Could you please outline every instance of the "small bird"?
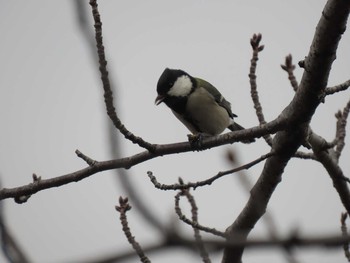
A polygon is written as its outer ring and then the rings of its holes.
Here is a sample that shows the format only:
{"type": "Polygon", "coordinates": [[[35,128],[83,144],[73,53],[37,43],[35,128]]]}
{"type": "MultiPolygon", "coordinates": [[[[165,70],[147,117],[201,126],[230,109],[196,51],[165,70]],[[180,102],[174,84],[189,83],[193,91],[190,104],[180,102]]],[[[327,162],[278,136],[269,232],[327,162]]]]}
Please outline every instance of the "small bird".
{"type": "MultiPolygon", "coordinates": [[[[231,105],[213,85],[202,79],[193,77],[183,70],[166,68],[160,77],[157,84],[157,96],[154,104],[158,105],[163,102],[169,107],[177,118],[195,135],[214,136],[222,133],[227,128],[233,131],[241,130],[245,128],[234,122],[234,117],[238,117],[231,111],[231,105]]],[[[254,139],[247,139],[242,142],[249,143],[254,141],[254,139]]]]}

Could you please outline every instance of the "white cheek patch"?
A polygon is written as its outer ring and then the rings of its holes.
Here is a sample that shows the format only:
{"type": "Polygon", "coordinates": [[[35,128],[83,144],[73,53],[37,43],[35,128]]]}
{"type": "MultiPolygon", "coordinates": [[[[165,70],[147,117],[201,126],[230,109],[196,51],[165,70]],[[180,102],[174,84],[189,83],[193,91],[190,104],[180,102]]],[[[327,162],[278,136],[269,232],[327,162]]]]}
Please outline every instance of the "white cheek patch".
{"type": "Polygon", "coordinates": [[[174,84],[170,89],[167,94],[171,96],[180,97],[180,96],[183,97],[187,96],[191,91],[193,85],[191,79],[189,78],[190,77],[185,75],[180,77],[179,77],[174,84]]]}

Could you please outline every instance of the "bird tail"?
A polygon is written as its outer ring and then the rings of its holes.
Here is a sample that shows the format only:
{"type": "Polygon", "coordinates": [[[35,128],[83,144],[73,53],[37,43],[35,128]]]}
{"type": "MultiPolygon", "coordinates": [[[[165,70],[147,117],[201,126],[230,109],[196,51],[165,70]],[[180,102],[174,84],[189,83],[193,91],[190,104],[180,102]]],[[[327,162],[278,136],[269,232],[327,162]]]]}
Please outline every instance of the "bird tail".
{"type": "MultiPolygon", "coordinates": [[[[234,122],[234,123],[231,124],[228,128],[232,131],[236,131],[245,129],[245,128],[238,124],[234,122]]],[[[247,139],[242,141],[243,143],[247,143],[248,144],[256,141],[255,140],[254,138],[252,139],[247,139]]]]}

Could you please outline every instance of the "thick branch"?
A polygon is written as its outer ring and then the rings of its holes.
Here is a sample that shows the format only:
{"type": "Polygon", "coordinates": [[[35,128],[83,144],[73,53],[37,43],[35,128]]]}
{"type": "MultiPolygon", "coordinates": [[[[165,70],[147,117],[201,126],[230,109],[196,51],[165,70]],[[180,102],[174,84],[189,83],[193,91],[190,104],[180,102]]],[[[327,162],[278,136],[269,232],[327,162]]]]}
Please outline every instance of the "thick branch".
{"type": "MultiPolygon", "coordinates": [[[[337,48],[342,34],[345,30],[349,12],[350,5],[350,1],[329,0],[325,7],[317,27],[316,31],[308,56],[305,60],[304,64],[305,70],[299,87],[292,101],[282,113],[283,118],[286,118],[289,126],[285,131],[278,132],[274,138],[272,148],[276,155],[269,158],[266,162],[260,177],[256,184],[251,191],[251,196],[243,210],[233,224],[227,229],[227,233],[230,239],[241,238],[246,238],[256,223],[263,215],[271,196],[281,179],[282,174],[286,165],[298,148],[306,139],[308,132],[308,126],[313,115],[317,107],[323,99],[332,63],[334,61],[337,48]]],[[[226,248],[224,252],[223,263],[228,263],[240,262],[244,247],[236,249],[226,248]]]]}

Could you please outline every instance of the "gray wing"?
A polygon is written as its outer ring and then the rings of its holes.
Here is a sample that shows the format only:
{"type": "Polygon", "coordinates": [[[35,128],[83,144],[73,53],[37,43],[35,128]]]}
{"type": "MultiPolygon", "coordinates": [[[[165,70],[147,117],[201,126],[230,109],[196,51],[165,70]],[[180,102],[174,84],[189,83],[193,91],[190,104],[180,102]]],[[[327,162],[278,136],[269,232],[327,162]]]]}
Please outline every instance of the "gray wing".
{"type": "Polygon", "coordinates": [[[198,78],[196,78],[197,83],[198,87],[202,87],[208,91],[214,98],[217,103],[222,107],[226,109],[228,113],[231,118],[236,117],[238,116],[233,113],[232,113],[230,101],[229,103],[222,95],[213,85],[206,81],[202,79],[198,78]]]}

